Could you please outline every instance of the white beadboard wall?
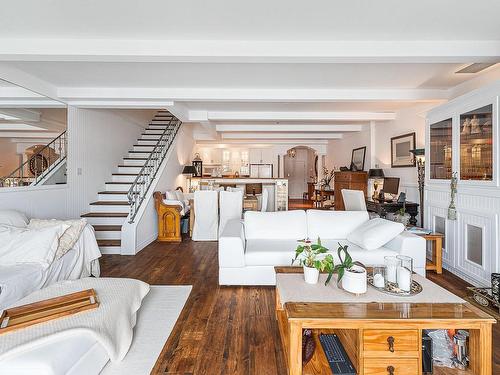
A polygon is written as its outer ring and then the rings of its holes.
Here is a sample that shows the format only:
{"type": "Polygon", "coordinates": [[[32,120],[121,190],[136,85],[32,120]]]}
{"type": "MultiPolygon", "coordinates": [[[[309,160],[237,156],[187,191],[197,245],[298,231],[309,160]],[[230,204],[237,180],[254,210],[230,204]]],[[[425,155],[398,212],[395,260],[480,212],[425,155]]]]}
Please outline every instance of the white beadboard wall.
{"type": "Polygon", "coordinates": [[[68,111],[69,155],[68,169],[69,197],[69,214],[75,218],[89,210],[88,203],[97,200],[97,192],[105,188],[105,182],[111,181],[111,173],[117,171],[117,165],[121,163],[122,159],[136,142],[146,124],[141,124],[118,111],[99,109],[86,109],[70,107],[68,111]]]}

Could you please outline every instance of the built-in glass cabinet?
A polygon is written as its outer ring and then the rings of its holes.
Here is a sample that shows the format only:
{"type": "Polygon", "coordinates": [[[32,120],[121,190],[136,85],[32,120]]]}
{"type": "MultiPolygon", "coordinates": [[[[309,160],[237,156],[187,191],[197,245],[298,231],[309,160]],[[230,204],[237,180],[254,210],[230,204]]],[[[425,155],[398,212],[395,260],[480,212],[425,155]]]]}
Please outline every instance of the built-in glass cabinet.
{"type": "Polygon", "coordinates": [[[493,134],[492,117],[493,107],[491,104],[460,115],[460,180],[484,180],[491,181],[493,177],[493,134]]]}
{"type": "Polygon", "coordinates": [[[452,119],[450,118],[430,125],[430,156],[429,154],[430,162],[430,179],[450,179],[452,172],[452,143],[453,139],[452,134],[452,119]]]}

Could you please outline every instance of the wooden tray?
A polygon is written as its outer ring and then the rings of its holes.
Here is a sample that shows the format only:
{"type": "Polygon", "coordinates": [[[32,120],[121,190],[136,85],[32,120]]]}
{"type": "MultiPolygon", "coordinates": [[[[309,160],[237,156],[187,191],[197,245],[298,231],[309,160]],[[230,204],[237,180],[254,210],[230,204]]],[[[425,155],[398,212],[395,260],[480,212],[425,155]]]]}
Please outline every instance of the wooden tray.
{"type": "Polygon", "coordinates": [[[97,308],[99,304],[94,288],[53,298],[33,303],[4,310],[0,317],[0,335],[4,333],[12,331],[51,320],[56,319],[88,310],[97,308]]]}

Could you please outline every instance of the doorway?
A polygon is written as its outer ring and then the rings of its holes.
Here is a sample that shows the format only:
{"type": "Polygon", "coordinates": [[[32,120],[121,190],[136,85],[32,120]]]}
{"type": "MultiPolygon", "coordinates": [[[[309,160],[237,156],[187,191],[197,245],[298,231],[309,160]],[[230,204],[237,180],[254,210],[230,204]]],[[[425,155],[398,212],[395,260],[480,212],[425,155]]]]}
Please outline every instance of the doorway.
{"type": "Polygon", "coordinates": [[[316,160],[316,152],[308,147],[304,146],[298,146],[289,150],[285,156],[284,154],[284,177],[288,179],[289,191],[289,199],[303,199],[303,193],[308,191],[307,186],[308,182],[313,182],[316,174],[315,164],[316,160]]]}

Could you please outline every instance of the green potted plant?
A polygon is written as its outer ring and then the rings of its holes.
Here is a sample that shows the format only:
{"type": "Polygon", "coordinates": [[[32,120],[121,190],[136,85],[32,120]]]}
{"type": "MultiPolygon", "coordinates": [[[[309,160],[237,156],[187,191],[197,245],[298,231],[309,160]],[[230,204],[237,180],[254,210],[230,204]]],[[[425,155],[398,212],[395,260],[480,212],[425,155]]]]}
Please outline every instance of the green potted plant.
{"type": "Polygon", "coordinates": [[[309,239],[300,240],[296,250],[295,257],[292,261],[292,265],[297,261],[303,266],[305,282],[311,284],[317,284],[320,272],[327,272],[328,276],[325,282],[325,286],[330,282],[334,269],[333,255],[329,254],[324,255],[329,251],[326,247],[322,246],[320,238],[318,238],[317,243],[313,244],[309,239]]]}
{"type": "Polygon", "coordinates": [[[362,294],[366,292],[367,288],[367,275],[365,267],[361,262],[353,261],[347,249],[349,245],[341,245],[339,242],[338,253],[340,263],[334,267],[334,272],[338,274],[337,285],[347,291],[356,294],[362,294]]]}

